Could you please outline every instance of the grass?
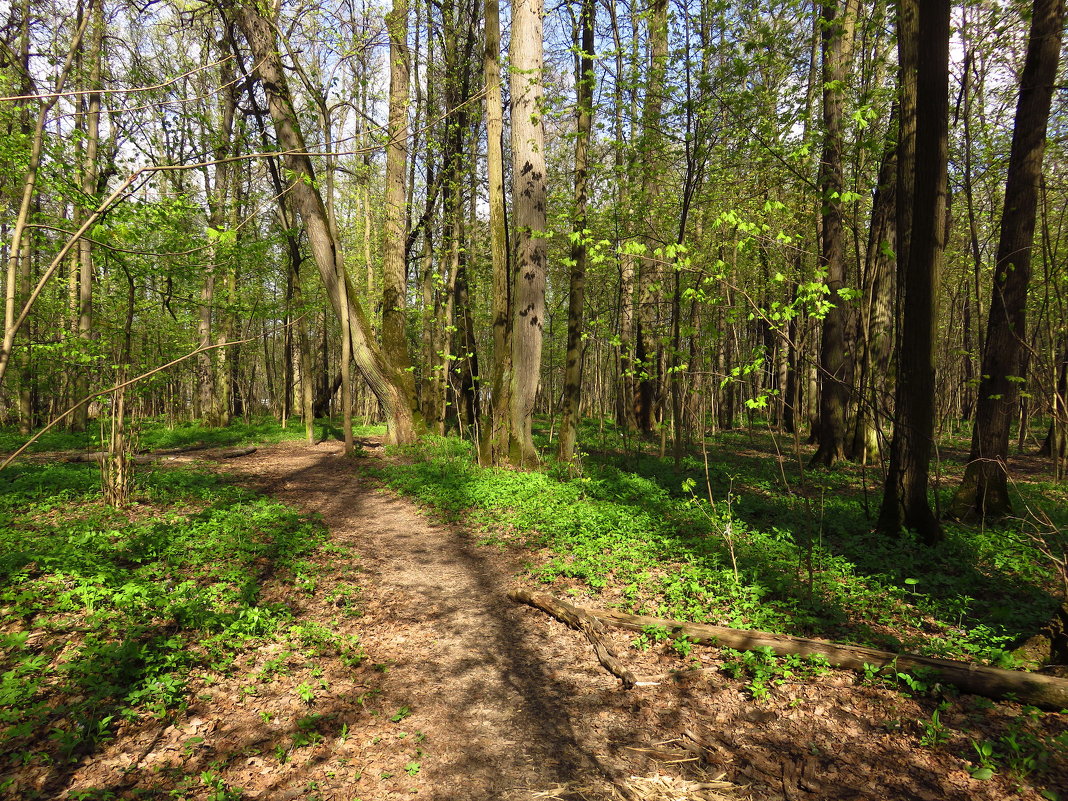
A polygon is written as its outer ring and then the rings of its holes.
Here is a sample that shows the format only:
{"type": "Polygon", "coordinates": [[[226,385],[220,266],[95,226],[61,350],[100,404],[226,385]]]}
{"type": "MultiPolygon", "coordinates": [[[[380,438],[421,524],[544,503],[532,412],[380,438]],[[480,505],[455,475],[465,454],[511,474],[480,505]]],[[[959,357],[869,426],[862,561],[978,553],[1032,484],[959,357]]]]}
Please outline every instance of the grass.
{"type": "Polygon", "coordinates": [[[109,741],[124,722],[174,717],[191,703],[191,684],[198,677],[232,670],[237,654],[276,641],[321,652],[331,649],[353,665],[361,659],[358,644],[336,636],[324,626],[297,622],[287,602],[263,602],[260,590],[273,578],[292,586],[293,595],[302,592],[298,580],[310,556],[324,546],[325,530],[316,519],[209,474],[184,470],[156,470],[140,473],[136,503],[125,509],[109,508],[101,502],[99,473],[95,465],[24,464],[0,472],[0,755],[0,775],[45,766],[56,772],[109,741]]]}
{"type": "MultiPolygon", "coordinates": [[[[425,502],[445,516],[481,530],[484,541],[510,542],[541,550],[529,569],[534,577],[558,589],[598,596],[598,602],[642,613],[854,643],[886,649],[1012,665],[1011,643],[1042,626],[1058,603],[1053,572],[1022,526],[984,529],[956,525],[947,527],[946,543],[930,550],[907,535],[889,539],[870,532],[878,498],[870,499],[866,515],[857,468],[808,474],[802,482],[795,467],[780,466],[768,437],[729,434],[717,440],[710,455],[711,503],[705,495],[704,466],[699,454],[684,459],[678,472],[672,460],[634,450],[604,448],[587,456],[581,476],[549,461],[544,470],[526,473],[477,467],[466,443],[453,439],[429,439],[405,451],[412,459],[379,469],[386,483],[425,502]]],[[[1026,487],[1029,503],[1043,504],[1056,521],[1066,512],[1037,485],[1026,487]]],[[[596,442],[597,435],[588,431],[586,442],[596,442]]],[[[1057,544],[1065,545],[1062,525],[1057,544]]]]}

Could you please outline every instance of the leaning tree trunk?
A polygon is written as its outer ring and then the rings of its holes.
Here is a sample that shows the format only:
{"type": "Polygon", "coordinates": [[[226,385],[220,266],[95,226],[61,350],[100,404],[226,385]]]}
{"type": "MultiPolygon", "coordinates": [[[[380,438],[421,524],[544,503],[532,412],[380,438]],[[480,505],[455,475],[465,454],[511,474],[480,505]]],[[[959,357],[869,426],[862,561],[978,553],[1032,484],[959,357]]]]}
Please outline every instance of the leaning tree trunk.
{"type": "Polygon", "coordinates": [[[545,165],[542,88],[542,0],[520,0],[513,7],[511,49],[512,143],[516,270],[514,278],[511,342],[511,368],[508,461],[517,466],[533,465],[539,458],[532,439],[532,420],[540,373],[545,303],[547,257],[545,165]]]}
{"type": "Polygon", "coordinates": [[[934,545],[943,535],[928,498],[929,467],[934,431],[935,365],[935,340],[937,325],[937,290],[944,246],[947,182],[950,0],[900,0],[899,5],[899,42],[901,53],[902,121],[916,119],[915,150],[899,159],[898,168],[905,185],[912,174],[912,197],[902,192],[899,199],[899,230],[909,232],[911,242],[906,263],[899,263],[899,283],[905,288],[895,395],[895,426],[878,527],[885,533],[897,535],[903,526],[918,532],[925,543],[934,545]],[[914,62],[916,82],[911,81],[914,62]]]}
{"type": "Polygon", "coordinates": [[[1027,293],[1031,275],[1031,255],[1037,216],[1038,186],[1041,173],[1049,114],[1058,66],[1065,14],[1065,0],[1035,0],[1010,152],[1004,204],[974,426],[972,448],[963,480],[952,500],[950,514],[956,518],[984,517],[999,518],[1012,513],[1007,484],[1007,462],[1010,427],[1018,402],[1025,342],[1027,293]]]}
{"type": "Polygon", "coordinates": [[[303,221],[310,247],[330,302],[340,320],[343,298],[348,300],[353,358],[361,375],[384,408],[389,424],[389,438],[393,443],[413,442],[421,430],[421,421],[416,410],[416,401],[408,373],[393,358],[393,354],[380,349],[374,339],[369,320],[351,287],[342,293],[339,281],[341,259],[340,247],[333,235],[302,133],[297,124],[298,117],[283,69],[272,22],[261,15],[257,5],[230,0],[222,6],[246,37],[255,60],[255,74],[263,85],[286,171],[293,177],[290,192],[292,205],[303,221]]]}

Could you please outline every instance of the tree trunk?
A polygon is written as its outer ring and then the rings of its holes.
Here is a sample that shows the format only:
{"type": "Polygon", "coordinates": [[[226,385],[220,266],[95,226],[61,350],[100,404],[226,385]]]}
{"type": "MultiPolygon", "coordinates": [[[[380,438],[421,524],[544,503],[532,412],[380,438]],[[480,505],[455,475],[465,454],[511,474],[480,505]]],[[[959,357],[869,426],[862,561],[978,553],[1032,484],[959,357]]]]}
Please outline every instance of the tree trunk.
{"type": "Polygon", "coordinates": [[[663,271],[660,264],[662,257],[653,255],[659,241],[655,231],[658,220],[655,213],[663,180],[662,138],[660,131],[664,100],[668,45],[668,0],[653,0],[648,16],[649,70],[645,83],[646,94],[642,117],[642,133],[637,156],[641,163],[642,177],[640,193],[645,230],[642,238],[645,250],[638,262],[636,323],[634,361],[639,376],[633,401],[635,421],[639,430],[650,434],[655,426],[655,410],[659,403],[662,390],[657,364],[660,347],[657,334],[658,307],[663,271]]]}
{"type": "Polygon", "coordinates": [[[488,425],[481,435],[480,456],[483,463],[501,464],[507,459],[509,408],[508,394],[511,382],[511,279],[506,225],[503,157],[503,119],[500,65],[500,39],[499,0],[485,0],[484,45],[483,59],[486,109],[489,229],[492,264],[492,287],[493,371],[488,425]]]}
{"type": "Polygon", "coordinates": [[[830,466],[845,457],[846,417],[850,391],[846,379],[846,332],[848,316],[847,299],[839,294],[846,282],[845,241],[841,195],[844,190],[843,155],[844,84],[851,61],[857,0],[844,0],[844,8],[839,8],[841,0],[822,0],[823,104],[824,142],[819,181],[823,207],[821,263],[826,272],[825,280],[832,306],[823,320],[820,354],[820,383],[818,428],[818,448],[810,463],[830,466]]]}
{"type": "MultiPolygon", "coordinates": [[[[386,157],[382,279],[383,283],[381,335],[383,355],[392,366],[398,391],[412,409],[417,409],[414,380],[407,344],[405,311],[407,288],[406,240],[407,198],[406,175],[409,141],[408,114],[410,55],[407,42],[408,28],[408,0],[394,0],[392,11],[385,16],[390,45],[390,81],[386,157]]],[[[339,261],[339,272],[345,273],[343,262],[339,261]]],[[[352,295],[350,289],[343,294],[352,295]]]]}
{"type": "Polygon", "coordinates": [[[575,456],[578,426],[581,414],[582,394],[583,350],[582,333],[587,260],[588,147],[592,129],[594,80],[594,33],[596,21],[596,5],[594,0],[582,0],[579,15],[580,38],[576,31],[576,43],[579,47],[579,54],[576,58],[576,117],[574,207],[574,223],[572,235],[566,352],[561,425],[558,443],[558,455],[561,460],[570,462],[575,456]]]}
{"type": "Polygon", "coordinates": [[[511,368],[508,460],[516,466],[529,466],[539,461],[532,437],[532,418],[539,383],[545,309],[546,273],[547,269],[545,159],[542,96],[543,0],[521,0],[514,5],[510,56],[512,71],[510,83],[512,102],[513,203],[516,235],[516,270],[514,279],[511,342],[511,368]]]}
{"type": "MultiPolygon", "coordinates": [[[[93,9],[92,31],[89,47],[89,55],[91,62],[88,79],[90,92],[85,99],[85,146],[81,177],[81,190],[86,200],[97,197],[99,170],[97,163],[100,137],[102,70],[104,35],[103,3],[98,3],[93,9]]],[[[87,353],[93,335],[92,314],[93,258],[91,241],[83,237],[78,244],[78,334],[87,353]]],[[[89,404],[85,401],[75,411],[71,426],[73,431],[84,431],[87,425],[89,404]]],[[[78,379],[75,392],[79,399],[89,394],[89,372],[83,368],[78,379]]]]}
{"type": "Polygon", "coordinates": [[[362,376],[385,410],[389,424],[389,441],[399,443],[414,441],[423,427],[417,411],[411,374],[404,369],[407,359],[398,364],[391,353],[380,349],[374,340],[369,320],[351,288],[344,293],[340,290],[338,264],[343,264],[339,244],[332,235],[324,203],[318,190],[313,167],[302,135],[279,53],[273,24],[260,14],[257,6],[229,0],[222,5],[244,34],[252,51],[256,65],[255,72],[264,88],[279,144],[284,149],[283,162],[292,179],[290,197],[305,226],[309,244],[330,302],[339,319],[344,296],[348,299],[353,357],[362,376]]]}
{"type": "MultiPolygon", "coordinates": [[[[878,527],[883,533],[897,535],[902,527],[917,531],[927,545],[935,544],[943,535],[928,498],[929,466],[934,434],[935,368],[935,340],[937,329],[937,291],[944,247],[948,149],[950,2],[946,0],[899,0],[899,36],[902,77],[902,119],[916,118],[915,152],[898,160],[899,174],[912,173],[913,197],[899,196],[900,231],[909,231],[908,263],[899,264],[899,284],[905,286],[895,400],[895,426],[878,527]],[[913,96],[909,77],[915,62],[916,92],[913,96]],[[914,96],[915,114],[910,111],[914,96]]],[[[908,184],[907,176],[899,183],[908,184]]]]}
{"type": "Polygon", "coordinates": [[[963,479],[951,502],[950,515],[959,519],[978,517],[1000,518],[1012,513],[1007,484],[1009,430],[1019,396],[1026,329],[1027,294],[1031,275],[1031,255],[1037,216],[1038,191],[1050,108],[1059,60],[1065,13],[1065,0],[1035,0],[1031,16],[1030,33],[1021,81],[1010,154],[1004,202],[973,433],[972,449],[963,479]]]}
{"type": "Polygon", "coordinates": [[[890,382],[890,363],[893,350],[895,266],[897,195],[897,144],[900,115],[896,104],[892,110],[872,211],[865,257],[864,306],[860,316],[860,379],[858,383],[858,403],[852,442],[848,455],[852,460],[868,462],[878,458],[882,420],[889,408],[886,398],[890,382]]]}

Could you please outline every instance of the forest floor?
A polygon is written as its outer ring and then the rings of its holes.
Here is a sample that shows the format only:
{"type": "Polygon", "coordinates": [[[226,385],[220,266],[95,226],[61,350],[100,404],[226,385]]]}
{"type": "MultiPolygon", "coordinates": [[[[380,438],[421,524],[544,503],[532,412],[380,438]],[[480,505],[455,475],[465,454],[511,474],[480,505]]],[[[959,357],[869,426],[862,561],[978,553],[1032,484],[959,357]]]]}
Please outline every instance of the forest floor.
{"type": "Polygon", "coordinates": [[[287,650],[276,644],[244,654],[235,670],[203,675],[191,686],[193,702],[179,716],[121,724],[114,739],[82,758],[55,789],[57,797],[89,799],[155,797],[231,799],[503,799],[873,799],[1030,799],[1068,797],[1068,768],[1047,765],[1043,796],[1020,773],[1000,772],[983,781],[974,778],[977,744],[1024,726],[1029,713],[1018,705],[965,696],[939,702],[838,670],[779,676],[775,691],[755,700],[747,678],[728,678],[718,650],[696,646],[685,656],[664,643],[635,649],[631,634],[609,631],[609,642],[637,675],[659,677],[659,683],[628,690],[601,668],[583,636],[540,612],[508,601],[509,589],[535,583],[528,574],[539,554],[523,548],[481,543],[478,533],[433,521],[423,509],[381,485],[368,468],[386,458],[376,443],[365,442],[366,459],[345,459],[338,442],[283,442],[220,466],[256,489],[322,518],[330,543],[310,558],[317,567],[298,590],[268,574],[262,581],[262,601],[287,603],[295,623],[310,631],[318,623],[358,639],[364,656],[357,666],[324,649],[287,650]]]}

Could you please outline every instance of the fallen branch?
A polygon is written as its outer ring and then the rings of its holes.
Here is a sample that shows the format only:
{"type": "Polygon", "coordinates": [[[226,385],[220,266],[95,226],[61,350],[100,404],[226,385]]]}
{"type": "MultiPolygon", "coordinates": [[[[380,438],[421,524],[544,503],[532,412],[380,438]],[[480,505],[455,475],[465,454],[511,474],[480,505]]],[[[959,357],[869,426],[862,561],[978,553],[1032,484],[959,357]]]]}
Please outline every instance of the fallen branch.
{"type": "Polygon", "coordinates": [[[664,628],[676,635],[685,635],[695,642],[747,651],[768,648],[777,655],[824,656],[831,665],[861,671],[877,668],[893,671],[930,673],[942,682],[953,685],[965,692],[997,699],[1004,699],[1055,710],[1068,709],[1068,680],[1040,674],[1008,670],[951,660],[908,654],[897,654],[859,646],[842,645],[819,640],[748,630],[742,630],[600,609],[580,609],[546,594],[518,590],[508,594],[513,600],[531,605],[555,615],[553,608],[563,604],[604,624],[639,632],[649,627],[664,628]]]}
{"type": "Polygon", "coordinates": [[[629,689],[638,683],[638,679],[630,670],[626,668],[618,657],[603,641],[604,628],[601,622],[588,611],[562,600],[544,594],[536,595],[523,590],[516,590],[508,594],[512,600],[529,604],[539,608],[568,625],[583,632],[593,648],[598,660],[606,670],[621,680],[625,688],[629,689]]]}

